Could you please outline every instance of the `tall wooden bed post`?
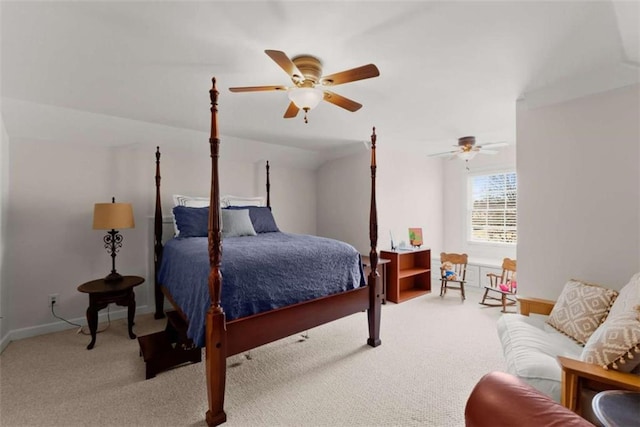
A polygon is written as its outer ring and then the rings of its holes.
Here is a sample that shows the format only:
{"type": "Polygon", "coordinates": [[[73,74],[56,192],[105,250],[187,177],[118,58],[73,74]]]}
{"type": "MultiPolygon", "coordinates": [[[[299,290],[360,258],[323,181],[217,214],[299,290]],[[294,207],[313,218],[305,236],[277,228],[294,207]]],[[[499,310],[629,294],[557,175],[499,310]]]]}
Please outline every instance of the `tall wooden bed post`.
{"type": "Polygon", "coordinates": [[[370,242],[370,255],[371,270],[368,278],[369,290],[369,306],[368,313],[369,336],[367,344],[375,348],[381,344],[380,335],[381,311],[381,306],[379,302],[382,286],[377,268],[378,262],[377,244],[378,236],[376,193],[376,140],[375,127],[373,127],[371,138],[371,191],[370,214],[369,224],[370,242]]]}
{"type": "Polygon", "coordinates": [[[226,364],[227,350],[225,314],[221,305],[221,296],[222,276],[220,270],[222,253],[220,209],[219,174],[219,149],[220,141],[218,132],[217,113],[217,106],[218,92],[216,88],[216,81],[213,77],[210,93],[211,105],[211,136],[209,140],[212,166],[208,235],[209,260],[211,269],[208,279],[208,284],[210,299],[210,306],[206,315],[206,366],[208,405],[208,410],[206,414],[206,421],[208,425],[218,425],[226,421],[226,414],[224,410],[224,400],[226,376],[226,364]]]}
{"type": "Polygon", "coordinates": [[[267,161],[266,164],[266,185],[267,199],[266,204],[267,202],[267,207],[271,208],[270,201],[270,170],[269,161],[267,161]]]}
{"type": "Polygon", "coordinates": [[[160,289],[160,284],[157,276],[162,255],[163,250],[162,239],[163,229],[162,231],[163,223],[160,196],[160,184],[161,180],[160,171],[160,150],[158,145],[155,155],[156,159],[156,172],[155,176],[156,196],[154,222],[154,284],[155,306],[155,311],[154,318],[159,319],[164,318],[164,311],[163,307],[164,303],[164,299],[163,294],[160,289]]]}

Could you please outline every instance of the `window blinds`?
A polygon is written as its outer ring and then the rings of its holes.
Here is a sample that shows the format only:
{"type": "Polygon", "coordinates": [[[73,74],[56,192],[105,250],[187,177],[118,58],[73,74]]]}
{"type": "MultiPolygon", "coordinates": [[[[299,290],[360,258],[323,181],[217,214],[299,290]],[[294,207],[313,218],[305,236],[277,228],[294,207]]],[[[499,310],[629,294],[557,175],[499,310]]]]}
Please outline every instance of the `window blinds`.
{"type": "Polygon", "coordinates": [[[510,243],[515,244],[517,240],[517,180],[515,172],[484,175],[478,175],[471,177],[470,222],[470,240],[477,242],[502,243],[510,243]]]}

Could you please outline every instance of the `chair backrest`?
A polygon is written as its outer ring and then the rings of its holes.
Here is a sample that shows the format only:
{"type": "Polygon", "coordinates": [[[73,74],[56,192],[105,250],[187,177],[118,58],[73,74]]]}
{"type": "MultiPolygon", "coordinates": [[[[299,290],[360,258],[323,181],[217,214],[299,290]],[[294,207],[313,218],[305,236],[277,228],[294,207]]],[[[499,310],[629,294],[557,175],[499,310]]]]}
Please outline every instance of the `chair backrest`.
{"type": "Polygon", "coordinates": [[[517,264],[515,260],[508,258],[504,258],[502,266],[502,273],[500,283],[506,284],[510,283],[513,279],[513,277],[516,272],[516,266],[517,264]]]}
{"type": "MultiPolygon", "coordinates": [[[[454,272],[459,279],[464,281],[466,278],[466,271],[468,260],[468,254],[446,253],[442,252],[440,255],[441,266],[446,262],[451,263],[454,272]]],[[[442,271],[443,276],[445,271],[442,271]]]]}

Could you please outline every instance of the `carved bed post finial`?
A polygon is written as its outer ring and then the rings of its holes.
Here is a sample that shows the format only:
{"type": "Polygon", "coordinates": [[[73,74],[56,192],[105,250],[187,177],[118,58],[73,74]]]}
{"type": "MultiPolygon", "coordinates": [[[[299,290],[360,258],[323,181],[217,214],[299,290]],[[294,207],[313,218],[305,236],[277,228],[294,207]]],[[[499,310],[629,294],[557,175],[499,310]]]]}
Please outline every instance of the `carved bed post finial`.
{"type": "Polygon", "coordinates": [[[160,284],[158,280],[157,274],[162,257],[163,250],[162,241],[162,236],[163,232],[162,227],[162,211],[160,193],[160,185],[161,181],[160,168],[160,159],[161,155],[159,147],[158,145],[155,153],[156,161],[155,184],[156,190],[156,194],[154,220],[154,285],[155,309],[154,318],[159,319],[164,317],[164,296],[160,288],[160,284]]]}
{"type": "Polygon", "coordinates": [[[208,242],[210,271],[208,279],[208,285],[210,297],[210,306],[206,315],[206,362],[208,409],[206,415],[206,421],[209,426],[223,424],[226,420],[226,415],[224,411],[224,398],[226,379],[227,338],[225,315],[221,305],[222,275],[221,270],[222,244],[220,208],[219,173],[219,149],[220,143],[218,131],[217,112],[217,103],[219,93],[216,88],[216,79],[213,78],[210,92],[211,106],[211,127],[210,140],[211,164],[212,168],[208,230],[208,242]]]}
{"type": "Polygon", "coordinates": [[[369,305],[368,314],[369,332],[368,345],[375,347],[381,344],[380,336],[381,302],[381,295],[382,286],[377,268],[378,262],[377,244],[378,238],[377,212],[376,195],[376,138],[375,127],[373,127],[373,132],[371,136],[371,199],[369,231],[370,235],[370,251],[369,255],[370,259],[371,269],[368,279],[369,291],[369,305]]]}
{"type": "Polygon", "coordinates": [[[270,169],[269,162],[267,159],[266,164],[266,182],[267,202],[267,207],[270,207],[270,169]]]}

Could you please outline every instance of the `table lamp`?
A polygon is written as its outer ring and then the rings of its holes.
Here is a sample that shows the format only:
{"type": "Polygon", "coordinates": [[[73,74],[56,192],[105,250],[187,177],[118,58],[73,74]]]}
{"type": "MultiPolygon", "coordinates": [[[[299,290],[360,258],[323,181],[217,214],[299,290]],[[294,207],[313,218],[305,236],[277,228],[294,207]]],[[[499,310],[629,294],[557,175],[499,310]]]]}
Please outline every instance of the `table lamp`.
{"type": "Polygon", "coordinates": [[[93,225],[93,229],[102,230],[109,230],[103,239],[105,248],[112,258],[112,269],[110,274],[105,277],[105,282],[116,282],[122,280],[122,276],[116,271],[115,264],[116,254],[122,246],[123,236],[119,233],[118,229],[135,228],[132,205],[129,203],[116,203],[114,196],[111,203],[96,203],[94,207],[93,225]]]}

